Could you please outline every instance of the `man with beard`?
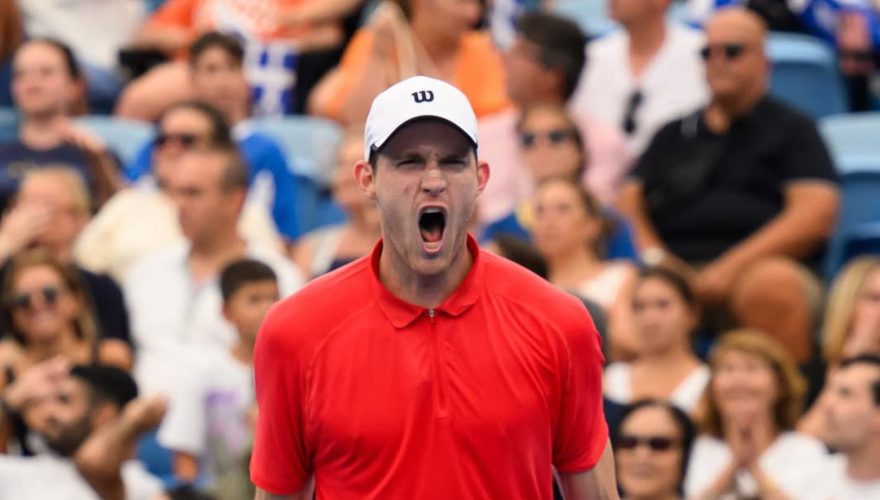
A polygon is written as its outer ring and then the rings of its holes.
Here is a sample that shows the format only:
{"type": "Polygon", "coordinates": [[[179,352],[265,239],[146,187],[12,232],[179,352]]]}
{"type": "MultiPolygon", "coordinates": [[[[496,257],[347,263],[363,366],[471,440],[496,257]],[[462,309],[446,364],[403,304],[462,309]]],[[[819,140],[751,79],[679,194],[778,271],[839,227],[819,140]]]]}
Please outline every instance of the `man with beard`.
{"type": "Polygon", "coordinates": [[[162,492],[161,483],[150,475],[137,462],[129,461],[119,470],[122,497],[101,491],[101,485],[92,486],[79,469],[94,469],[96,455],[110,456],[131,452],[136,438],[163,413],[154,403],[136,399],[138,387],[128,374],[114,367],[98,365],[79,365],[71,367],[62,358],[55,358],[30,369],[0,394],[0,406],[6,415],[25,415],[52,453],[31,457],[0,456],[0,500],[25,499],[88,500],[98,498],[122,498],[146,500],[162,492]],[[101,441],[89,443],[94,437],[101,441]],[[95,444],[100,444],[100,450],[95,449],[95,444]]]}

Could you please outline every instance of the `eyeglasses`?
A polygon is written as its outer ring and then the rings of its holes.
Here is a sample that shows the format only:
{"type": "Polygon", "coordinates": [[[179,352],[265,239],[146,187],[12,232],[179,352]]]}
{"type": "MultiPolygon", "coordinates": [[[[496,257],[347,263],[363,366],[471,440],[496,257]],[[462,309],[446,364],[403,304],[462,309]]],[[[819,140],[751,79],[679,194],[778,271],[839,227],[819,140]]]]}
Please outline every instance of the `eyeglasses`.
{"type": "Polygon", "coordinates": [[[677,445],[677,441],[671,438],[662,436],[651,436],[643,437],[632,435],[623,435],[618,440],[616,444],[618,449],[628,450],[632,450],[640,446],[646,446],[653,451],[666,451],[671,449],[677,445]]]}
{"type": "Polygon", "coordinates": [[[547,132],[520,132],[520,141],[523,147],[530,148],[535,146],[539,138],[544,138],[552,145],[557,145],[573,139],[576,133],[576,131],[569,129],[554,129],[547,132]]]}
{"type": "Polygon", "coordinates": [[[164,147],[165,145],[173,142],[178,144],[185,148],[191,148],[198,142],[199,138],[196,134],[183,133],[177,134],[168,134],[160,133],[154,140],[155,147],[160,148],[164,147]]]}
{"type": "Polygon", "coordinates": [[[56,305],[62,291],[61,288],[54,286],[47,286],[35,291],[16,294],[9,299],[8,306],[13,309],[28,311],[34,310],[34,296],[40,295],[44,304],[50,306],[56,305]]]}
{"type": "Polygon", "coordinates": [[[640,90],[635,90],[631,95],[628,101],[627,107],[623,119],[622,128],[627,135],[632,135],[638,128],[638,124],[636,120],[636,113],[643,103],[644,99],[644,96],[640,90]]]}
{"type": "Polygon", "coordinates": [[[703,60],[707,61],[712,57],[713,53],[720,53],[724,55],[726,59],[731,61],[736,59],[742,55],[746,48],[744,44],[736,43],[725,43],[727,44],[708,45],[700,50],[700,54],[703,60]]]}

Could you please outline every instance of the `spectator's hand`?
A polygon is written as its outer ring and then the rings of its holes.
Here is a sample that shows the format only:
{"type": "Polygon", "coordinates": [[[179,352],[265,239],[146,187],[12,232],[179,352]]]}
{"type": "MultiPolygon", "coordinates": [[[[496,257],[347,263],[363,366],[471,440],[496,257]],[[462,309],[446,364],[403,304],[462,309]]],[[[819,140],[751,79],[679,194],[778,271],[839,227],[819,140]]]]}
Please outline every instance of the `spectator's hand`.
{"type": "Polygon", "coordinates": [[[85,128],[68,121],[60,128],[59,132],[66,142],[76,147],[92,157],[100,157],[108,153],[106,143],[100,138],[85,128]]]}
{"type": "Polygon", "coordinates": [[[383,1],[376,9],[369,22],[369,28],[372,32],[374,41],[373,46],[374,56],[380,60],[388,61],[395,57],[395,52],[396,26],[399,21],[399,14],[396,10],[398,6],[383,1]]]}
{"type": "Polygon", "coordinates": [[[724,303],[731,293],[741,267],[731,260],[723,257],[715,260],[698,273],[694,282],[694,288],[703,303],[713,305],[719,305],[724,303]]]}
{"type": "Polygon", "coordinates": [[[52,218],[52,208],[44,204],[27,203],[18,205],[8,212],[0,222],[0,256],[6,258],[17,253],[30,245],[49,228],[52,218]]]}
{"type": "Polygon", "coordinates": [[[729,444],[738,468],[749,470],[756,466],[759,455],[759,451],[748,422],[740,422],[737,429],[733,434],[729,444]]]}
{"type": "Polygon", "coordinates": [[[3,402],[14,410],[20,412],[33,405],[41,402],[57,394],[60,383],[68,377],[71,365],[69,360],[62,356],[57,356],[33,366],[19,375],[15,382],[8,386],[3,393],[3,402]]]}
{"type": "Polygon", "coordinates": [[[138,398],[128,403],[123,410],[122,417],[123,421],[133,429],[138,435],[144,433],[158,426],[161,422],[167,410],[167,400],[163,397],[157,396],[146,397],[138,398]]]}
{"type": "Polygon", "coordinates": [[[867,309],[857,314],[853,326],[843,347],[843,356],[848,357],[866,353],[875,354],[880,354],[880,312],[872,309],[867,309]]]}

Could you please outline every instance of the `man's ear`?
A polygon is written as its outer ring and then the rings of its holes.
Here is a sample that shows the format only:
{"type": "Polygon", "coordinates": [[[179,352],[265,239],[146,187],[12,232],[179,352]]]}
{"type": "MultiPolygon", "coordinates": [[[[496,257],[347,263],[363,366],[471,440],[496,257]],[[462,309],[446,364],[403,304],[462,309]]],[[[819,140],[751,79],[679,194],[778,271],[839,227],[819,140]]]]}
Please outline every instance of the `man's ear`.
{"type": "Polygon", "coordinates": [[[118,418],[121,412],[116,406],[110,403],[104,403],[98,405],[93,411],[91,417],[91,427],[93,432],[98,429],[99,429],[108,424],[117,418],[118,418]]]}
{"type": "Polygon", "coordinates": [[[374,167],[367,162],[368,161],[361,160],[354,166],[354,175],[360,189],[372,200],[376,200],[375,191],[375,176],[374,167]]]}
{"type": "Polygon", "coordinates": [[[478,185],[478,194],[483,192],[489,180],[490,176],[490,169],[489,164],[485,161],[478,161],[477,167],[478,185]]]}

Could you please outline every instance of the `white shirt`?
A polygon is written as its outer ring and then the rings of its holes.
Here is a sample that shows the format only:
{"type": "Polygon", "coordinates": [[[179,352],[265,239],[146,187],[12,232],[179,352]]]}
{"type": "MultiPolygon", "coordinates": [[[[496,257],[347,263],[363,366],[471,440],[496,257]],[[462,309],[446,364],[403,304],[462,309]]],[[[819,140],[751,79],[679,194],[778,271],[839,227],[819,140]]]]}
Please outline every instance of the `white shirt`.
{"type": "Polygon", "coordinates": [[[637,90],[641,91],[643,98],[634,115],[637,127],[634,133],[628,137],[627,145],[630,153],[635,156],[640,155],[658,130],[669,122],[703,107],[709,101],[709,92],[705,79],[704,68],[699,53],[705,42],[704,34],[670,22],[667,26],[667,35],[663,45],[637,81],[632,74],[629,63],[629,36],[625,30],[619,30],[588,44],[586,65],[573,99],[573,106],[621,128],[633,93],[637,90]]]}
{"type": "MultiPolygon", "coordinates": [[[[811,479],[817,469],[827,462],[827,453],[824,445],[816,439],[806,435],[791,431],[782,433],[758,459],[758,463],[764,473],[791,498],[800,499],[805,498],[810,492],[811,479]]],[[[699,437],[694,443],[685,480],[685,493],[687,498],[698,496],[708,489],[733,459],[732,452],[725,442],[714,437],[704,435],[699,437]]],[[[754,496],[758,493],[755,479],[748,472],[740,472],[736,477],[737,490],[747,496],[754,496]]],[[[729,496],[721,499],[726,500],[729,496]]]]}
{"type": "Polygon", "coordinates": [[[214,478],[233,467],[237,467],[251,444],[251,431],[248,424],[248,413],[255,400],[252,367],[234,358],[229,351],[217,351],[204,356],[180,381],[176,391],[172,394],[168,411],[159,429],[158,438],[162,445],[172,450],[186,452],[202,458],[209,478],[214,478]]]}
{"type": "MultiPolygon", "coordinates": [[[[222,300],[218,275],[199,283],[193,282],[187,263],[190,248],[186,242],[170,246],[146,258],[134,266],[122,283],[132,326],[132,336],[136,346],[135,377],[142,392],[172,394],[178,378],[177,368],[186,369],[193,352],[202,352],[209,349],[228,350],[236,340],[237,336],[233,327],[222,315],[222,300]]],[[[300,288],[304,282],[302,275],[290,261],[273,249],[249,243],[246,255],[267,264],[277,275],[281,297],[286,297],[300,288]]]]}
{"type": "Polygon", "coordinates": [[[880,480],[868,481],[860,481],[850,478],[847,473],[847,458],[841,454],[836,454],[828,457],[827,462],[821,469],[815,469],[816,476],[809,494],[804,496],[804,500],[875,500],[880,499],[880,480]]]}
{"type": "MultiPolygon", "coordinates": [[[[35,457],[15,457],[0,455],[0,500],[99,500],[98,495],[80,475],[71,460],[49,455],[43,455],[35,457]]],[[[152,500],[163,491],[162,483],[148,473],[139,462],[129,461],[123,465],[122,476],[126,491],[125,500],[152,500]]]]}
{"type": "MultiPolygon", "coordinates": [[[[693,413],[697,408],[711,377],[711,372],[707,365],[700,364],[684,379],[668,397],[668,401],[687,413],[693,413]]],[[[604,394],[607,399],[625,405],[633,402],[631,374],[631,363],[612,363],[604,370],[604,394]]]]}

